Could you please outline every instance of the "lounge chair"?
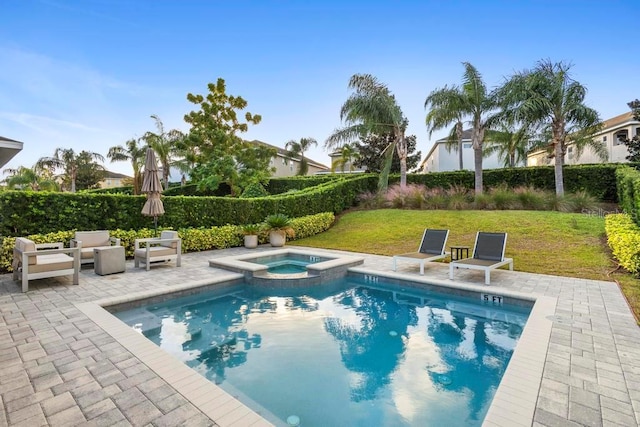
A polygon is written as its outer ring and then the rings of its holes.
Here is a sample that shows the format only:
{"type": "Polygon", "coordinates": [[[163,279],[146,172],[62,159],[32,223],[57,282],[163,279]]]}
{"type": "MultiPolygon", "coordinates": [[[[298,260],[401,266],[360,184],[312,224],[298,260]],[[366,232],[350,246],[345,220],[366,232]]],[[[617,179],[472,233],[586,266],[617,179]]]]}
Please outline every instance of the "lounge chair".
{"type": "Polygon", "coordinates": [[[134,265],[138,269],[140,262],[145,263],[147,272],[152,262],[168,261],[175,260],[177,268],[181,266],[181,241],[176,231],[162,231],[160,238],[154,238],[136,239],[134,242],[134,265]]]}
{"type": "Polygon", "coordinates": [[[485,270],[485,284],[490,284],[490,271],[508,264],[510,270],[513,270],[513,259],[504,257],[507,237],[507,233],[496,233],[478,232],[474,246],[473,257],[450,262],[450,271],[449,276],[452,281],[454,277],[454,268],[485,270]]]}
{"type": "Polygon", "coordinates": [[[408,253],[397,255],[393,257],[393,270],[396,271],[397,263],[398,260],[413,262],[418,262],[420,265],[420,275],[424,275],[424,268],[425,262],[435,261],[443,258],[446,256],[445,247],[449,232],[449,230],[429,229],[425,229],[420,245],[417,252],[408,253]]]}
{"type": "Polygon", "coordinates": [[[121,242],[119,238],[110,237],[109,231],[105,230],[101,230],[97,231],[75,231],[75,237],[70,240],[70,247],[77,247],[80,249],[81,259],[81,264],[94,263],[94,249],[98,248],[99,249],[115,246],[120,246],[121,242]]]}
{"type": "Polygon", "coordinates": [[[37,244],[27,238],[17,237],[15,243],[12,266],[13,270],[13,280],[22,281],[22,291],[27,293],[28,289],[29,280],[69,275],[73,275],[73,284],[78,286],[79,282],[80,258],[80,248],[64,248],[62,242],[37,244]]]}

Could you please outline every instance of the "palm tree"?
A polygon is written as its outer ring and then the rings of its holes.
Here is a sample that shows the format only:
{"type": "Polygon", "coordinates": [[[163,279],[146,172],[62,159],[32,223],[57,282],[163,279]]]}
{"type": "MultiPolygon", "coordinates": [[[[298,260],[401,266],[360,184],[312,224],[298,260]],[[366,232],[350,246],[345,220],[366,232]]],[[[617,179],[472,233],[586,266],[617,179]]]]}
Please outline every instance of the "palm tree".
{"type": "Polygon", "coordinates": [[[474,66],[467,62],[463,62],[464,70],[461,88],[455,87],[434,90],[425,101],[425,106],[431,106],[431,110],[428,114],[426,120],[427,124],[432,131],[456,123],[452,131],[460,144],[463,119],[471,125],[471,139],[474,152],[475,190],[476,195],[482,194],[483,188],[482,164],[483,158],[483,147],[485,132],[489,128],[487,115],[496,108],[495,96],[488,91],[481,75],[474,66]]]}
{"type": "Polygon", "coordinates": [[[351,173],[354,169],[354,162],[358,161],[361,157],[355,143],[350,143],[343,145],[340,149],[340,158],[334,161],[332,165],[332,173],[338,166],[343,173],[347,164],[349,165],[349,170],[351,173]]]}
{"type": "Polygon", "coordinates": [[[37,167],[28,168],[20,165],[17,169],[8,168],[3,170],[4,174],[9,175],[4,180],[9,189],[29,189],[35,191],[59,191],[59,186],[45,170],[41,170],[37,167]]]}
{"type": "Polygon", "coordinates": [[[515,167],[519,164],[522,164],[526,159],[526,154],[531,145],[533,134],[529,125],[522,125],[516,130],[512,127],[503,125],[500,130],[489,130],[486,134],[487,141],[484,151],[484,156],[487,157],[497,152],[498,157],[503,163],[504,167],[515,167]]]}
{"type": "Polygon", "coordinates": [[[185,136],[181,131],[174,129],[165,132],[163,124],[159,117],[155,115],[150,116],[155,120],[157,131],[156,133],[150,132],[146,132],[142,138],[155,152],[162,167],[162,178],[164,189],[168,189],[168,181],[170,174],[170,168],[172,164],[173,158],[177,153],[177,146],[181,140],[183,140],[185,136]]]}
{"type": "Polygon", "coordinates": [[[139,140],[131,139],[125,142],[124,146],[120,145],[111,147],[106,155],[112,162],[119,161],[131,161],[133,172],[133,194],[136,195],[140,194],[140,190],[142,182],[141,170],[144,163],[145,153],[145,148],[138,145],[139,140]]]}
{"type": "Polygon", "coordinates": [[[56,169],[63,169],[66,179],[70,184],[70,191],[75,194],[76,191],[76,182],[79,164],[85,164],[85,159],[104,161],[104,157],[98,153],[85,151],[78,154],[75,153],[73,149],[67,149],[57,148],[54,153],[53,157],[46,157],[40,158],[36,164],[36,168],[47,168],[53,172],[56,169]]]}
{"type": "Polygon", "coordinates": [[[497,119],[509,122],[528,122],[550,129],[555,168],[556,195],[564,195],[563,168],[568,139],[575,144],[579,155],[584,148],[590,146],[601,158],[607,155],[602,143],[594,140],[594,135],[600,130],[602,125],[597,111],[584,104],[587,88],[573,79],[569,72],[571,65],[563,62],[553,63],[549,60],[539,61],[533,70],[520,72],[509,78],[497,92],[504,111],[497,115],[497,119]]]}
{"type": "Polygon", "coordinates": [[[444,128],[454,123],[446,142],[446,146],[449,151],[453,148],[458,152],[459,162],[459,169],[464,171],[463,158],[463,128],[464,110],[462,107],[464,104],[464,93],[456,86],[450,88],[446,86],[444,88],[435,90],[431,92],[425,101],[425,108],[430,108],[425,121],[431,139],[433,132],[444,128]]]}
{"type": "Polygon", "coordinates": [[[400,159],[401,187],[406,187],[406,173],[407,145],[405,137],[405,133],[408,122],[397,103],[395,98],[386,85],[379,82],[374,76],[367,74],[354,74],[349,81],[349,88],[355,91],[345,102],[341,108],[340,117],[345,123],[346,127],[337,130],[329,137],[325,143],[326,148],[334,149],[344,143],[364,138],[371,135],[393,134],[393,140],[385,149],[382,154],[385,158],[385,165],[380,175],[378,186],[379,190],[385,189],[388,185],[388,177],[395,149],[400,159]]]}
{"type": "Polygon", "coordinates": [[[286,143],[285,147],[288,152],[289,159],[300,158],[300,164],[299,169],[297,175],[303,176],[307,174],[308,170],[308,160],[304,157],[304,153],[312,146],[317,146],[317,141],[313,138],[301,138],[298,143],[294,140],[291,140],[286,143]]]}

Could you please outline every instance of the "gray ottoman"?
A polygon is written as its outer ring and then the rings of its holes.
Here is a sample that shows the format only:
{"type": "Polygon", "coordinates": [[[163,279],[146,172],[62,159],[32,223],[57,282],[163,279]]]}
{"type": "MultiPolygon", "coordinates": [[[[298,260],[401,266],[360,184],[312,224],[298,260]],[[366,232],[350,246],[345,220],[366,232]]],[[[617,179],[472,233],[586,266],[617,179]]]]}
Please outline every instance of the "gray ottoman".
{"type": "Polygon", "coordinates": [[[94,265],[95,273],[99,275],[107,275],[109,274],[125,272],[125,251],[124,246],[112,246],[108,247],[98,248],[94,249],[94,265]]]}

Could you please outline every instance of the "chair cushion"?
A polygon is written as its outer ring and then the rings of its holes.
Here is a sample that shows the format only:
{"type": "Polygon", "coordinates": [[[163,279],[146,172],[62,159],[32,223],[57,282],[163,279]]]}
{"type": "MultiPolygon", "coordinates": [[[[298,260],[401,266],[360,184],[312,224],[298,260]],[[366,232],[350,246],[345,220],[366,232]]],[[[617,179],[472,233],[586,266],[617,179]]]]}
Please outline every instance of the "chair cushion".
{"type": "Polygon", "coordinates": [[[69,269],[73,269],[73,258],[65,254],[49,254],[45,255],[40,255],[36,256],[37,262],[35,265],[30,265],[28,269],[28,273],[36,273],[50,271],[69,269]]]}
{"type": "MultiPolygon", "coordinates": [[[[18,237],[15,241],[15,248],[21,252],[27,252],[36,251],[36,247],[35,243],[31,240],[23,237],[18,237]]],[[[29,265],[33,265],[37,263],[36,257],[29,257],[29,265]]]]}
{"type": "MultiPolygon", "coordinates": [[[[149,256],[151,257],[168,256],[177,255],[177,251],[176,248],[170,248],[163,246],[153,246],[149,248],[149,256]]],[[[134,255],[135,257],[145,259],[146,257],[146,249],[141,248],[136,250],[134,255]]]]}
{"type": "MultiPolygon", "coordinates": [[[[160,237],[160,239],[176,239],[179,237],[177,232],[175,231],[162,231],[160,237]]],[[[177,242],[163,242],[159,245],[166,247],[177,249],[177,242]]]]}
{"type": "Polygon", "coordinates": [[[100,231],[77,231],[75,234],[75,239],[82,242],[82,247],[84,248],[104,246],[110,246],[110,240],[109,231],[102,230],[100,231]]]}

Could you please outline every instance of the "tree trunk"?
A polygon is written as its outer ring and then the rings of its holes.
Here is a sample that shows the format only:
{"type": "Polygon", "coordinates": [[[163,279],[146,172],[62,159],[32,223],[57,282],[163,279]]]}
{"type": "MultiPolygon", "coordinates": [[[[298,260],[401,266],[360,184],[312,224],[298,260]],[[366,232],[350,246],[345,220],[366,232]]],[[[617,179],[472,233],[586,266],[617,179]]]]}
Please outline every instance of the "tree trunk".
{"type": "Polygon", "coordinates": [[[459,166],[459,170],[464,170],[463,159],[463,129],[462,124],[463,123],[459,122],[456,125],[456,134],[458,141],[458,146],[459,166]]]}
{"type": "Polygon", "coordinates": [[[561,144],[557,143],[555,146],[555,162],[554,169],[556,192],[556,196],[564,196],[563,171],[563,155],[562,151],[561,144]]]}
{"type": "Polygon", "coordinates": [[[482,154],[482,145],[478,148],[474,148],[474,152],[475,186],[475,194],[480,196],[483,192],[483,180],[482,159],[483,161],[482,154]]]}
{"type": "Polygon", "coordinates": [[[516,166],[515,163],[515,154],[513,153],[512,152],[509,156],[509,163],[511,168],[514,168],[516,166]]]}
{"type": "Polygon", "coordinates": [[[400,187],[405,189],[407,178],[406,180],[407,169],[406,165],[407,155],[406,138],[405,140],[404,135],[400,135],[398,142],[396,146],[397,151],[400,161],[400,187]]]}
{"type": "Polygon", "coordinates": [[[73,193],[77,192],[76,191],[76,174],[72,172],[70,177],[71,179],[71,187],[70,191],[73,193]]]}

